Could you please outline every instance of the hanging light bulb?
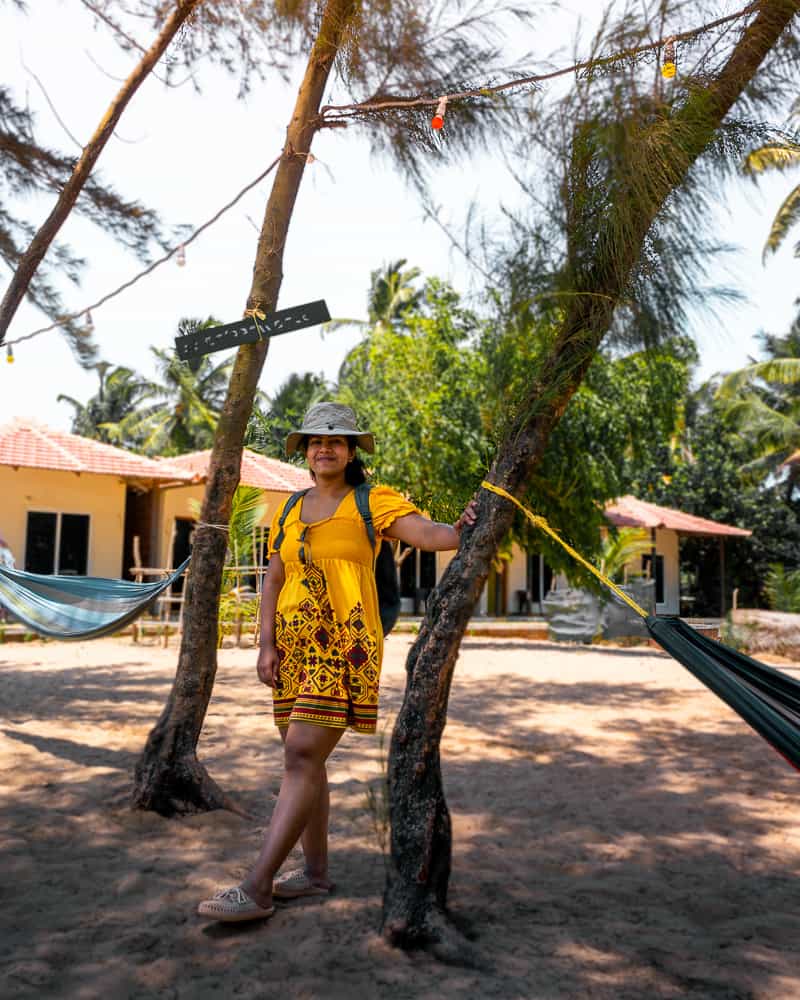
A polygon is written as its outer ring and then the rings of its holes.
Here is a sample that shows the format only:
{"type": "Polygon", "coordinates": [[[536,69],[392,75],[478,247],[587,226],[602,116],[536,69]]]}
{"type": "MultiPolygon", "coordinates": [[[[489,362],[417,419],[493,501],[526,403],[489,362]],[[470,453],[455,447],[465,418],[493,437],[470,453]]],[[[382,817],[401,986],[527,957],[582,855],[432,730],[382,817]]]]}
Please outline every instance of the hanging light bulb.
{"type": "Polygon", "coordinates": [[[676,69],[675,42],[674,37],[670,37],[665,41],[662,68],[661,69],[662,76],[667,79],[673,78],[676,74],[676,69]]]}
{"type": "Polygon", "coordinates": [[[86,329],[89,334],[94,333],[94,324],[90,309],[86,309],[86,329]]]}
{"type": "Polygon", "coordinates": [[[447,96],[442,96],[439,100],[435,113],[431,121],[431,127],[437,131],[443,128],[447,102],[447,96]]]}
{"type": "Polygon", "coordinates": [[[183,243],[177,248],[176,257],[176,264],[180,267],[184,267],[186,263],[185,247],[183,243]]]}
{"type": "Polygon", "coordinates": [[[15,359],[12,346],[9,342],[7,345],[6,355],[6,359],[9,364],[13,363],[15,359]]]}

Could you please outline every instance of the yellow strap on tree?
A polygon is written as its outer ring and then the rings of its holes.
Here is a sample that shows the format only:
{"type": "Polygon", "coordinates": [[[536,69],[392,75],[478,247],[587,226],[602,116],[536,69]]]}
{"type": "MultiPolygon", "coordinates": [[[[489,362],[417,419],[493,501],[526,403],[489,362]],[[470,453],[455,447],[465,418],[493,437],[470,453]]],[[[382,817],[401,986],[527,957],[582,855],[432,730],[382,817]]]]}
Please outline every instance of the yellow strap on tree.
{"type": "Polygon", "coordinates": [[[545,518],[535,514],[504,489],[487,481],[483,481],[480,486],[510,501],[519,508],[533,525],[546,533],[565,549],[573,558],[584,566],[621,600],[637,613],[644,618],[648,618],[648,613],[643,609],[627,594],[618,587],[567,543],[551,527],[545,518]]]}

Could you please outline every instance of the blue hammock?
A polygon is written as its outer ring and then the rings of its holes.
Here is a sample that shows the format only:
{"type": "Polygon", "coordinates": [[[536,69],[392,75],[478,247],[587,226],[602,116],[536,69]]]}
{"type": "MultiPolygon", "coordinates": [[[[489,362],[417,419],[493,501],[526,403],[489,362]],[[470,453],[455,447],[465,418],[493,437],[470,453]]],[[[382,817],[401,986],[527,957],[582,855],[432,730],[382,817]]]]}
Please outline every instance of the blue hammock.
{"type": "Polygon", "coordinates": [[[190,563],[188,559],[168,577],[153,583],[135,583],[127,581],[92,577],[33,574],[0,566],[0,604],[29,628],[40,635],[61,640],[79,640],[97,638],[120,630],[140,616],[157,597],[180,577],[190,563]]]}

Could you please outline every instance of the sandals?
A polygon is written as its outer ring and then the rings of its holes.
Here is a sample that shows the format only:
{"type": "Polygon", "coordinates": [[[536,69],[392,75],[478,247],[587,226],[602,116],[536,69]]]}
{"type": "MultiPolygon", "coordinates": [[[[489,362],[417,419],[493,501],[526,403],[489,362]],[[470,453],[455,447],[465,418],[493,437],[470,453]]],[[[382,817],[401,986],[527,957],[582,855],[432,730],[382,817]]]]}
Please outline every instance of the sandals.
{"type": "Polygon", "coordinates": [[[330,893],[333,886],[324,886],[313,882],[304,869],[300,868],[286,873],[275,879],[273,885],[273,896],[282,899],[293,899],[301,897],[319,895],[326,895],[330,893]]]}
{"type": "Polygon", "coordinates": [[[263,908],[252,899],[242,888],[237,886],[218,891],[213,898],[200,903],[197,911],[200,916],[207,916],[221,922],[230,923],[269,918],[275,913],[275,907],[263,908]]]}

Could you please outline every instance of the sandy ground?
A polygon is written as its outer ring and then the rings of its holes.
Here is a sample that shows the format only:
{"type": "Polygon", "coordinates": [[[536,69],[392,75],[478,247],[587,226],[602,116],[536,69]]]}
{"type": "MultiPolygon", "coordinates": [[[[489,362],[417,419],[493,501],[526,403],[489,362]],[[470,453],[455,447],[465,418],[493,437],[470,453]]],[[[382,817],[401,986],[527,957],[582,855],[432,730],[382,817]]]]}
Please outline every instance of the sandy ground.
{"type": "MultiPolygon", "coordinates": [[[[453,912],[470,926],[480,964],[472,969],[446,967],[424,953],[406,954],[387,947],[379,935],[384,864],[366,788],[381,774],[381,739],[346,734],[329,767],[333,796],[332,873],[339,886],[332,897],[282,904],[273,920],[233,928],[209,923],[195,916],[196,901],[239,878],[255,851],[279,785],[282,756],[263,689],[255,680],[252,650],[225,650],[199,751],[214,776],[262,819],[255,823],[221,812],[174,821],[132,810],[126,804],[132,766],[172,681],[176,652],[111,639],[87,644],[19,644],[0,646],[0,781],[2,785],[0,991],[1,997],[178,997],[405,998],[501,997],[506,998],[800,998],[800,838],[797,823],[800,777],[718,700],[668,657],[653,650],[568,649],[526,640],[466,639],[457,668],[443,750],[446,787],[454,823],[453,912]]],[[[386,736],[399,703],[409,636],[395,636],[387,644],[382,707],[386,736]]],[[[782,667],[800,677],[800,664],[782,667]]]]}

